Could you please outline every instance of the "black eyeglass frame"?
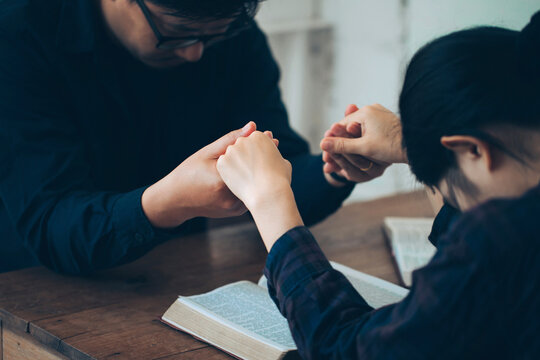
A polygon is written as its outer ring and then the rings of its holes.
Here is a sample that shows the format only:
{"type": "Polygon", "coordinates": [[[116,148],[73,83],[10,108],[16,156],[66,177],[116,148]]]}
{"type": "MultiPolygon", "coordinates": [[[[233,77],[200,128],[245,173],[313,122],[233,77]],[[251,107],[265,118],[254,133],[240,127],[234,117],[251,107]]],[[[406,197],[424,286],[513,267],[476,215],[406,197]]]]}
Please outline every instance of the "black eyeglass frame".
{"type": "Polygon", "coordinates": [[[206,35],[182,37],[171,37],[162,35],[153,19],[150,11],[144,2],[144,0],[135,0],[143,13],[158,42],[155,47],[158,49],[169,50],[185,48],[196,44],[200,42],[206,44],[223,40],[231,38],[252,27],[252,20],[246,14],[241,14],[239,18],[232,23],[238,26],[230,29],[223,33],[211,35],[206,35]],[[172,45],[167,45],[173,42],[178,42],[180,41],[184,41],[184,43],[172,45]]]}

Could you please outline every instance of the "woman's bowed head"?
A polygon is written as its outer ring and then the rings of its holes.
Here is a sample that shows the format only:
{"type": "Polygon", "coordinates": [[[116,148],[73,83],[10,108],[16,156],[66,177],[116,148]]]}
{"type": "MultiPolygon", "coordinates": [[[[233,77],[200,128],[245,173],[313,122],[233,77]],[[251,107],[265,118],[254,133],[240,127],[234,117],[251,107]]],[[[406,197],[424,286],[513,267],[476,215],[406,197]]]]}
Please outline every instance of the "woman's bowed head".
{"type": "Polygon", "coordinates": [[[446,202],[464,211],[493,197],[516,197],[538,184],[540,140],[540,14],[538,12],[527,27],[521,32],[492,27],[482,27],[456,32],[433,41],[418,51],[409,64],[399,102],[401,119],[380,105],[367,106],[359,110],[350,104],[344,120],[332,126],[321,143],[326,172],[336,172],[350,180],[361,181],[366,172],[360,170],[370,161],[374,163],[372,169],[382,171],[391,163],[408,163],[419,181],[442,192],[446,202]]]}

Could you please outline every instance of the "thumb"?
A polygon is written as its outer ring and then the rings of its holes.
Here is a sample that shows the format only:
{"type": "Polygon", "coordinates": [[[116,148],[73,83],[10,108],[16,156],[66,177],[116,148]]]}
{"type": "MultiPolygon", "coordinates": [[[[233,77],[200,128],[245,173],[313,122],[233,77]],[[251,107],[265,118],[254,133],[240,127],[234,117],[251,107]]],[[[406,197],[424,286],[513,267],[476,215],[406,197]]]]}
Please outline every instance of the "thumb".
{"type": "Polygon", "coordinates": [[[212,143],[206,146],[204,149],[208,156],[209,157],[217,158],[222,155],[226,152],[228,146],[234,145],[237,139],[241,137],[247,137],[256,130],[256,125],[252,120],[242,128],[234,131],[230,132],[212,143]]]}
{"type": "Polygon", "coordinates": [[[322,150],[330,153],[341,154],[361,154],[361,144],[362,138],[354,138],[330,137],[322,139],[320,146],[322,150]]]}

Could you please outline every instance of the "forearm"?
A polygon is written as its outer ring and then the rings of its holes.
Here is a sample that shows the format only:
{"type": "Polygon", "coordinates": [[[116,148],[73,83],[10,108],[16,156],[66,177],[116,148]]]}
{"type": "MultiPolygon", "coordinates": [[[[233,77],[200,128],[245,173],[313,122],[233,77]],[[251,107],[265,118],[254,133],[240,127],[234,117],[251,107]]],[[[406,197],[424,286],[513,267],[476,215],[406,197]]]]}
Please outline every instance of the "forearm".
{"type": "Polygon", "coordinates": [[[307,228],[300,227],[290,231],[277,241],[268,257],[265,274],[268,279],[270,293],[283,315],[287,317],[300,354],[304,358],[309,359],[326,358],[331,359],[360,358],[355,340],[359,326],[364,323],[372,309],[357,293],[343,275],[333,269],[307,228]]]}
{"type": "Polygon", "coordinates": [[[312,223],[320,220],[330,214],[338,208],[343,200],[350,194],[353,186],[338,187],[331,185],[325,177],[322,171],[322,161],[320,157],[305,154],[294,159],[292,189],[288,186],[280,188],[269,196],[262,195],[255,205],[249,207],[266,247],[270,250],[274,242],[282,235],[292,228],[304,225],[302,218],[308,216],[307,222],[312,223]]]}
{"type": "Polygon", "coordinates": [[[140,205],[143,188],[128,193],[116,194],[101,192],[74,192],[61,197],[44,200],[37,205],[27,207],[24,213],[29,214],[18,230],[28,247],[43,264],[57,271],[76,274],[84,274],[129,262],[141,256],[162,240],[145,217],[140,205]]]}
{"type": "Polygon", "coordinates": [[[492,308],[485,306],[487,299],[497,298],[494,288],[479,286],[476,282],[484,283],[481,274],[485,269],[476,263],[477,254],[465,251],[455,242],[449,241],[450,236],[443,240],[446,244],[443,253],[439,250],[427,266],[415,271],[415,280],[408,295],[401,301],[375,310],[370,307],[342,274],[332,269],[329,263],[307,228],[299,227],[288,232],[275,243],[268,257],[265,270],[270,294],[283,315],[287,318],[301,357],[307,359],[409,359],[456,358],[470,350],[468,339],[474,339],[482,330],[486,320],[491,316],[492,308]],[[473,325],[463,327],[464,322],[473,325]]]}

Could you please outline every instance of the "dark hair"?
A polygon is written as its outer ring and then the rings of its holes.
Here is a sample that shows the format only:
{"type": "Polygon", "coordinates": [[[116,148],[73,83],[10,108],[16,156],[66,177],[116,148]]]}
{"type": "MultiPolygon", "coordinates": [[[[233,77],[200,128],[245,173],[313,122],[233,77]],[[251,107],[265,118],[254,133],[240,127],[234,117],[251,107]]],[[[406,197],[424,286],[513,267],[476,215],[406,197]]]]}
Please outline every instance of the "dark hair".
{"type": "Polygon", "coordinates": [[[257,11],[259,3],[264,0],[146,0],[152,3],[170,10],[170,14],[176,16],[183,17],[195,20],[206,19],[219,19],[236,17],[242,15],[252,19],[257,11]]]}
{"type": "Polygon", "coordinates": [[[411,169],[419,181],[429,186],[437,186],[444,177],[461,187],[466,187],[466,182],[460,182],[452,171],[458,169],[454,153],[441,145],[440,140],[442,136],[457,135],[468,135],[476,137],[518,159],[513,151],[506,147],[505,143],[485,130],[498,125],[508,125],[523,128],[540,128],[540,11],[521,32],[495,27],[480,27],[456,32],[435,40],[425,46],[416,53],[409,64],[399,102],[403,132],[403,145],[407,153],[411,169]]]}

